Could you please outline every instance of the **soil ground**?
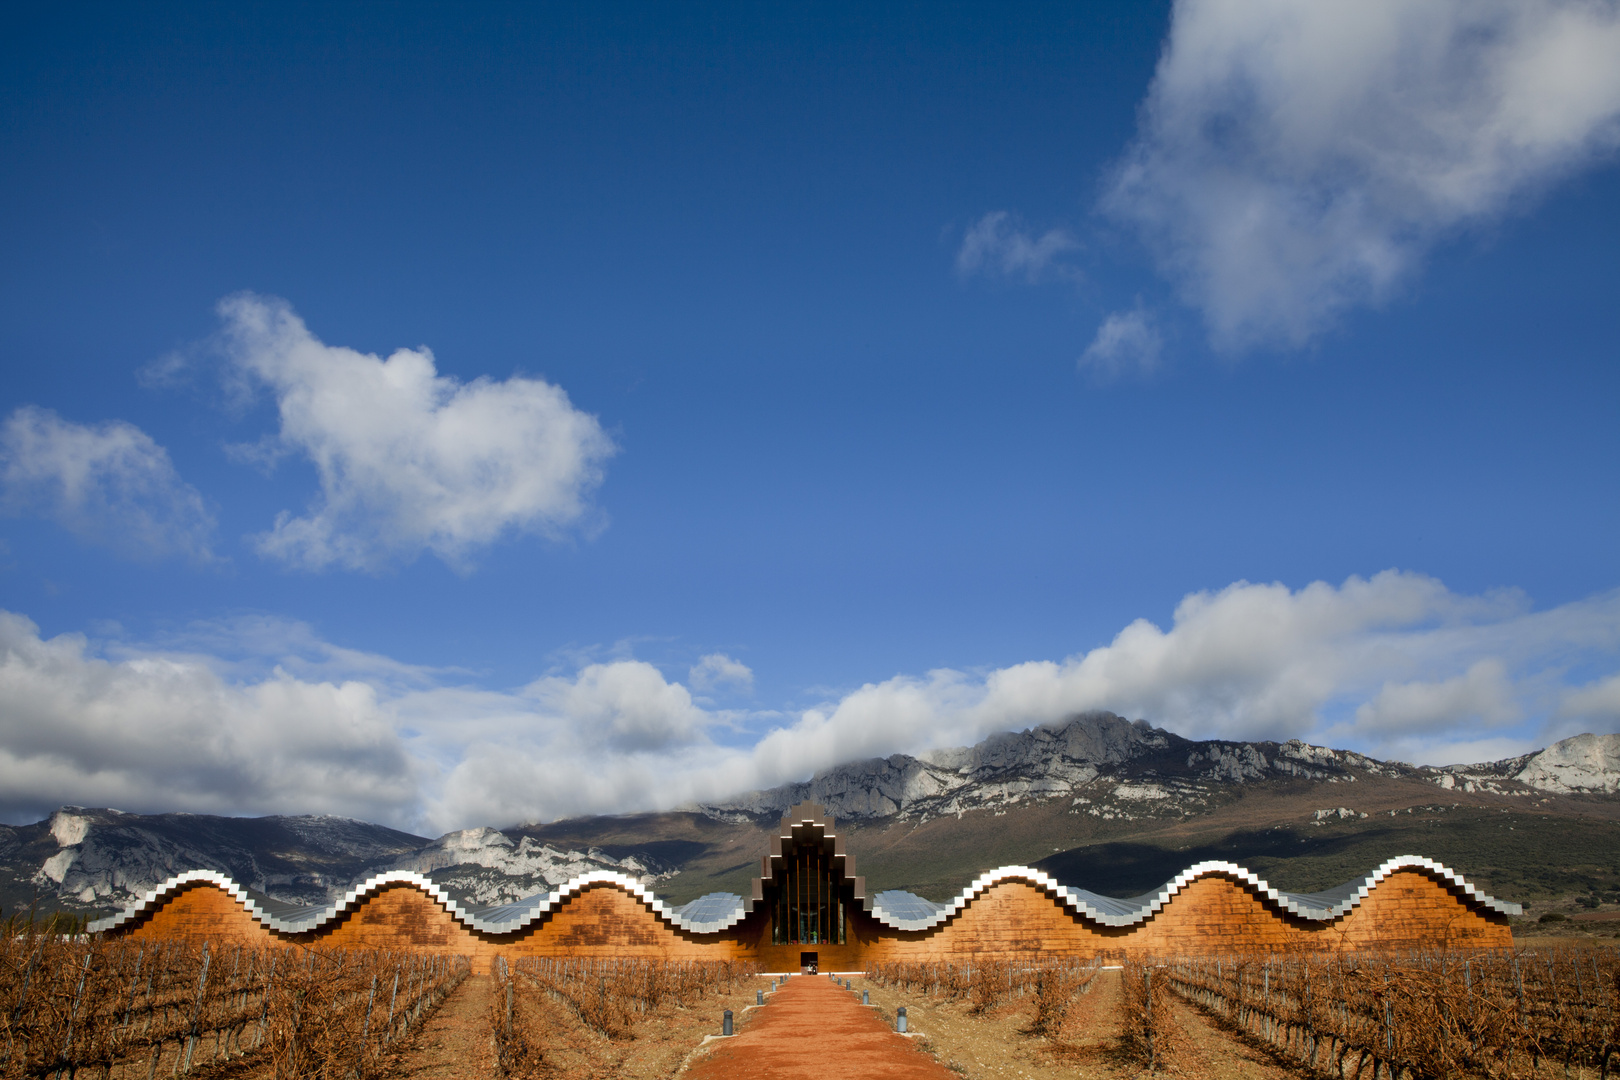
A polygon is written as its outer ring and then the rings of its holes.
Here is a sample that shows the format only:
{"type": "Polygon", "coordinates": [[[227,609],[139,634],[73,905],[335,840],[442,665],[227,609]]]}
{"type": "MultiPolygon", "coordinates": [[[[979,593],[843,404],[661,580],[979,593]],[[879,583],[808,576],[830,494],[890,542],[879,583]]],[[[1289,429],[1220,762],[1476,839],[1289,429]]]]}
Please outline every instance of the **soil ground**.
{"type": "Polygon", "coordinates": [[[494,1053],[488,1018],[493,980],[490,975],[471,975],[428,1017],[416,1034],[394,1053],[394,1063],[388,1075],[405,1080],[458,1080],[463,1077],[488,1077],[494,1074],[494,1053]]]}

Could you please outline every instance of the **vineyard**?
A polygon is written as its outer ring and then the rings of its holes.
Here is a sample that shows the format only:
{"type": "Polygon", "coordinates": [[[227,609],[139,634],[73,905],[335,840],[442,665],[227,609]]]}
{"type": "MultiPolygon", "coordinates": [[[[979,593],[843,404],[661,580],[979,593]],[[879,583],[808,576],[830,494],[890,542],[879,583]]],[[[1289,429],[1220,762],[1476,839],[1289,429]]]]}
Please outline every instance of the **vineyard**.
{"type": "MultiPolygon", "coordinates": [[[[1071,1075],[1077,1063],[1096,1076],[1315,1076],[1354,1080],[1436,1080],[1466,1077],[1606,1080],[1620,1050],[1620,956],[1606,948],[1466,954],[1300,954],[1129,962],[1120,967],[1039,957],[969,963],[874,963],[864,973],[875,1004],[888,1020],[904,1004],[938,1056],[971,1076],[1015,1069],[1031,1077],[1071,1075]]],[[[33,931],[0,936],[0,1080],[71,1080],[83,1069],[102,1080],[164,1080],[240,1063],[255,1080],[371,1080],[412,1073],[403,1060],[432,1014],[471,974],[465,958],[379,951],[108,940],[33,931]]],[[[752,963],[525,958],[497,963],[431,1023],[460,1023],[464,1044],[495,1055],[479,1072],[514,1080],[554,1076],[654,1078],[669,1076],[730,1008],[741,1019],[765,985],[752,963]]]]}
{"type": "Polygon", "coordinates": [[[1089,990],[1098,967],[1095,963],[1025,961],[985,961],[971,964],[894,962],[868,965],[865,977],[878,984],[952,1001],[971,1001],[974,1012],[983,1012],[1013,998],[1030,994],[1036,1003],[1036,1027],[1041,1034],[1054,1029],[1069,1001],[1089,990]]]}
{"type": "Polygon", "coordinates": [[[455,988],[469,971],[465,959],[365,950],[333,951],[286,947],[264,948],[79,938],[32,933],[0,937],[0,1078],[70,1076],[90,1068],[103,1077],[173,1077],[222,1061],[255,1056],[267,1061],[276,1079],[364,1080],[379,1074],[382,1050],[455,988]]]}
{"type": "Polygon", "coordinates": [[[971,1054],[986,1073],[1012,1062],[1023,1071],[1032,1050],[1061,1074],[1060,1063],[1084,1059],[1107,1074],[1206,1075],[1209,1054],[1242,1057],[1242,1047],[1255,1047],[1269,1067],[1282,1075],[1335,1077],[1344,1080],[1406,1080],[1607,1077],[1620,1060],[1620,957],[1606,948],[1553,951],[1418,955],[1310,954],[1130,962],[1109,969],[1029,960],[1018,962],[873,964],[866,973],[873,984],[893,991],[884,1004],[921,1006],[945,1056],[971,1054]],[[1108,987],[1107,1002],[1075,1007],[1100,984],[1108,987]]]}
{"type": "Polygon", "coordinates": [[[1180,961],[1162,969],[1164,986],[1304,1065],[1346,1077],[1503,1077],[1533,1075],[1549,1063],[1567,1077],[1574,1066],[1593,1070],[1606,1079],[1620,1036],[1620,961],[1611,951],[1593,949],[1538,953],[1393,957],[1307,956],[1245,960],[1180,961]]]}
{"type": "Polygon", "coordinates": [[[718,1030],[721,1009],[730,1003],[741,1008],[740,991],[757,983],[758,965],[733,962],[674,962],[635,960],[585,960],[526,957],[509,964],[501,958],[495,964],[489,1023],[497,1046],[497,1070],[504,1077],[530,1077],[546,1075],[621,1075],[645,1069],[652,1075],[665,1075],[664,1068],[679,1061],[703,1035],[718,1030]]]}

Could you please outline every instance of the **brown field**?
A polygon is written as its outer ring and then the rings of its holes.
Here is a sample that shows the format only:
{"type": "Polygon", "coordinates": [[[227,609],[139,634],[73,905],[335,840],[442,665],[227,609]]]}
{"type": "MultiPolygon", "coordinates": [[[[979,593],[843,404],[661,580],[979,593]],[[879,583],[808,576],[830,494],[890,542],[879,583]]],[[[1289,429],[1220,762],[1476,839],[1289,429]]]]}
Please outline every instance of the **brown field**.
{"type": "Polygon", "coordinates": [[[0,1077],[157,1079],[194,1074],[257,1080],[608,1077],[659,1080],[690,1070],[696,1080],[732,1075],[798,1075],[783,1062],[771,1068],[771,1040],[795,1031],[797,1061],[814,1045],[813,1067],[850,1075],[918,1075],[920,1050],[950,1074],[971,1077],[1355,1077],[1604,1078],[1620,1050],[1620,955],[1604,941],[1475,953],[1241,955],[1114,966],[1039,957],[875,963],[844,991],[824,976],[794,976],[780,1016],[754,1007],[757,992],[773,986],[754,966],[734,962],[528,958],[476,975],[463,957],[346,949],[77,938],[33,933],[0,937],[0,1077]],[[717,1040],[724,1009],[732,1009],[741,1040],[717,1040]],[[909,1037],[888,1034],[902,1005],[908,1011],[909,1037]]]}

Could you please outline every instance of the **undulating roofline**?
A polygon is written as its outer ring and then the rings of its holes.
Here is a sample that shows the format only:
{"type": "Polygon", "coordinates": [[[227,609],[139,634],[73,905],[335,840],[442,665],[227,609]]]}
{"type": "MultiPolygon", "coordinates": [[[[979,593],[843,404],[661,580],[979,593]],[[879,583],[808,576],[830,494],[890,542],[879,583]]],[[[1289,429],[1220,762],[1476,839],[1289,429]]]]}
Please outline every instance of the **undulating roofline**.
{"type": "Polygon", "coordinates": [[[1050,892],[1071,909],[1104,926],[1127,927],[1141,923],[1163,908],[1176,893],[1202,876],[1223,876],[1235,879],[1290,914],[1312,921],[1330,921],[1348,913],[1390,874],[1403,869],[1421,869],[1445,884],[1454,886],[1479,905],[1503,915],[1522,915],[1522,905],[1493,898],[1441,863],[1420,856],[1396,856],[1363,877],[1321,893],[1289,893],[1274,888],[1253,872],[1228,861],[1208,861],[1193,865],[1156,890],[1128,900],[1109,897],[1070,886],[1063,886],[1044,872],[1026,867],[1004,867],[981,875],[948,904],[937,904],[901,891],[880,892],[873,897],[872,914],[893,929],[914,931],[930,929],[946,921],[992,885],[1005,880],[1023,880],[1050,892]]]}
{"type": "MultiPolygon", "coordinates": [[[[464,907],[428,878],[413,872],[395,871],[372,876],[331,905],[299,907],[255,895],[225,875],[212,871],[192,871],[172,877],[121,913],[89,924],[92,933],[116,929],[155,909],[165,898],[197,884],[212,884],[235,898],[254,919],[272,931],[293,934],[317,930],[358,905],[363,898],[397,884],[418,888],[471,930],[500,935],[517,933],[590,886],[615,886],[646,904],[653,913],[680,930],[702,935],[719,933],[746,918],[759,901],[725,893],[712,893],[679,907],[661,900],[637,880],[617,872],[597,871],[574,877],[556,890],[495,907],[464,907]]],[[[1163,908],[1176,893],[1203,876],[1222,876],[1234,879],[1285,912],[1311,921],[1331,921],[1351,911],[1387,876],[1402,869],[1417,869],[1458,890],[1474,903],[1502,915],[1522,915],[1520,904],[1493,898],[1444,865],[1420,856],[1397,856],[1367,875],[1320,894],[1291,893],[1277,890],[1251,871],[1230,862],[1203,862],[1188,868],[1157,890],[1129,899],[1116,899],[1061,884],[1042,871],[1022,866],[1007,866],[984,873],[948,903],[938,904],[902,891],[881,892],[870,898],[870,914],[891,930],[916,931],[938,927],[999,881],[1022,881],[1043,889],[1074,911],[1103,926],[1126,927],[1142,923],[1163,908]]]]}

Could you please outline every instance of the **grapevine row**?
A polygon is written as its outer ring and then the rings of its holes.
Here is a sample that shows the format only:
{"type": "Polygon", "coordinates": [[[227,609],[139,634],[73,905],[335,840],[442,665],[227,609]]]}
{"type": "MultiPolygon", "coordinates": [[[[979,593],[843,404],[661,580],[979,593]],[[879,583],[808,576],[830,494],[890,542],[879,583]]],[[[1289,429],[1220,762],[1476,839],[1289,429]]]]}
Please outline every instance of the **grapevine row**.
{"type": "Polygon", "coordinates": [[[1169,985],[1176,993],[1306,1065],[1343,1077],[1513,1076],[1527,1063],[1533,1073],[1543,1059],[1595,1068],[1606,1079],[1612,1054],[1620,1047],[1620,960],[1606,950],[1572,950],[1554,952],[1392,957],[1360,955],[1306,955],[1249,959],[1181,960],[1166,966],[1169,985]]]}
{"type": "MultiPolygon", "coordinates": [[[[543,957],[524,957],[512,963],[510,970],[538,988],[566,1001],[587,1025],[609,1036],[627,1033],[638,1018],[651,1013],[667,1001],[686,1007],[710,993],[731,991],[739,981],[758,975],[758,964],[729,961],[681,961],[562,959],[543,957]]],[[[508,969],[503,959],[496,964],[497,981],[504,981],[508,969]]]]}
{"type": "Polygon", "coordinates": [[[268,1054],[278,1078],[369,1076],[383,1048],[441,1000],[469,971],[465,959],[377,951],[85,939],[33,933],[0,936],[0,1078],[70,1076],[81,1068],[97,1068],[106,1077],[116,1067],[131,1076],[177,1075],[208,1063],[252,1053],[268,1054]]]}
{"type": "Polygon", "coordinates": [[[1069,999],[1088,991],[1097,969],[1096,962],[983,961],[960,964],[945,962],[883,962],[868,964],[865,975],[876,983],[951,1001],[970,999],[977,1011],[989,1009],[1011,997],[1033,992],[1037,999],[1036,1027],[1043,1031],[1052,1026],[1055,1018],[1069,999]]]}

